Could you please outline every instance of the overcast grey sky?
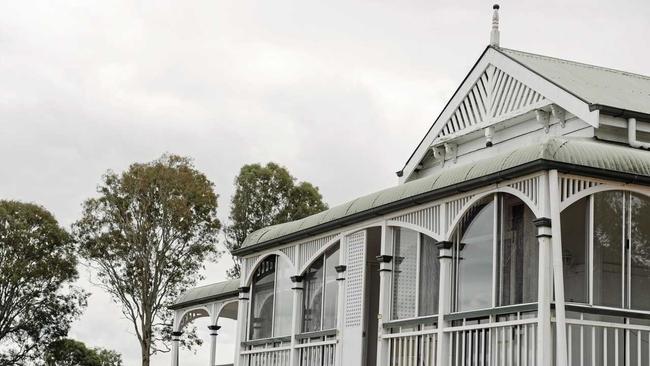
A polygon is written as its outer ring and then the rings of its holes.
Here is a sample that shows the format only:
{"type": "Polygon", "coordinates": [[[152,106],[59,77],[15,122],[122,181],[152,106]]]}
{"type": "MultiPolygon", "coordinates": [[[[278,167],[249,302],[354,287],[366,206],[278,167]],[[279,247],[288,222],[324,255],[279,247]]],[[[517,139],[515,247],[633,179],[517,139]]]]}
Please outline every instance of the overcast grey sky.
{"type": "MultiPolygon", "coordinates": [[[[395,171],[399,170],[489,40],[491,1],[305,1],[57,1],[4,1],[0,2],[0,154],[2,161],[0,197],[35,202],[46,206],[66,227],[79,216],[81,201],[93,195],[102,173],[109,169],[121,171],[131,163],[149,161],[167,152],[190,156],[215,184],[220,197],[220,216],[225,222],[234,175],[244,163],[274,161],[287,166],[296,177],[316,183],[330,206],[396,183],[395,171]]],[[[501,46],[650,75],[648,39],[650,35],[650,3],[646,1],[501,1],[501,46]]],[[[91,345],[112,348],[122,353],[127,365],[139,365],[139,346],[118,309],[102,291],[88,286],[85,271],[81,283],[93,293],[84,316],[75,324],[71,335],[91,345]]],[[[226,257],[218,264],[208,266],[206,283],[221,280],[230,263],[226,257]]],[[[182,365],[204,365],[208,362],[206,346],[196,354],[182,353],[182,365]]],[[[219,348],[218,363],[233,359],[228,346],[219,348]]],[[[232,324],[227,324],[220,340],[232,344],[232,324]]],[[[154,365],[168,365],[169,355],[154,357],[154,365]]],[[[203,330],[208,322],[198,322],[203,330]]]]}

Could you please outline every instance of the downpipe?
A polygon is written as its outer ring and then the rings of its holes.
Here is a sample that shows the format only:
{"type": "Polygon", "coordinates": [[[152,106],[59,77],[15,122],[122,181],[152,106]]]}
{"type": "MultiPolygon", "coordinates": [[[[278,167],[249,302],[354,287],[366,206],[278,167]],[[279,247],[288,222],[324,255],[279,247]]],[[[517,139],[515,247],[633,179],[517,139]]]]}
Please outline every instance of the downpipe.
{"type": "Polygon", "coordinates": [[[628,118],[628,144],[632,147],[636,148],[649,149],[650,151],[650,143],[644,143],[637,140],[636,131],[637,133],[637,123],[636,118],[628,118]]]}

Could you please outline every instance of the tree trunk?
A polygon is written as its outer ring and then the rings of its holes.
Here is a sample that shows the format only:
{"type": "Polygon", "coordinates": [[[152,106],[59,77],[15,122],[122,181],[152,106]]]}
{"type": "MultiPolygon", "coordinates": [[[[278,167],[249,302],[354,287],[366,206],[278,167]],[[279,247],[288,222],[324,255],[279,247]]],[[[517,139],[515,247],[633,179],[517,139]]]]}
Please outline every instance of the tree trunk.
{"type": "Polygon", "coordinates": [[[141,342],[141,350],[142,366],[150,366],[150,341],[146,339],[141,342]]]}

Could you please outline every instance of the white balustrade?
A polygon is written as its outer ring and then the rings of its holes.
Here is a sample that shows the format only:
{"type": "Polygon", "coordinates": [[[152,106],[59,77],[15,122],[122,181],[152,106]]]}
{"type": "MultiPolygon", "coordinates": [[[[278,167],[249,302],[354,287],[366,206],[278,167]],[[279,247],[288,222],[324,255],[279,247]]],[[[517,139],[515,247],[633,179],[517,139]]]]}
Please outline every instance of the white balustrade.
{"type": "Polygon", "coordinates": [[[298,344],[296,347],[299,351],[299,356],[300,366],[335,366],[336,356],[336,350],[337,340],[333,339],[334,340],[318,341],[298,344]]]}
{"type": "MultiPolygon", "coordinates": [[[[579,319],[567,319],[568,364],[575,366],[592,365],[597,366],[601,365],[616,366],[622,365],[633,366],[650,365],[650,326],[633,324],[628,320],[623,323],[623,318],[619,318],[621,323],[607,321],[593,320],[588,320],[589,315],[582,314],[579,319]]],[[[591,316],[592,319],[599,316],[591,316]]]]}
{"type": "Polygon", "coordinates": [[[383,336],[388,342],[390,365],[395,366],[425,366],[434,365],[436,361],[436,345],[438,337],[438,330],[434,329],[409,332],[383,334],[383,336]]]}
{"type": "Polygon", "coordinates": [[[478,324],[455,326],[442,330],[450,335],[449,366],[533,366],[537,364],[536,354],[537,332],[537,318],[526,319],[478,324]]]}
{"type": "Polygon", "coordinates": [[[240,352],[244,357],[244,366],[289,366],[290,362],[290,358],[291,346],[284,346],[282,347],[277,347],[255,348],[245,351],[240,352]]]}

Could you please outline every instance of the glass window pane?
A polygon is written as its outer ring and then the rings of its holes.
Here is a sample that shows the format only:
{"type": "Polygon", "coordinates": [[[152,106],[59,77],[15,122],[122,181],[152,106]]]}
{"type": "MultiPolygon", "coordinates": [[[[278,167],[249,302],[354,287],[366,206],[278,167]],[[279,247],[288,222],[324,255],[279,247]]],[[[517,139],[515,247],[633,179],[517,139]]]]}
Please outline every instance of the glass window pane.
{"type": "Polygon", "coordinates": [[[276,261],[276,256],[270,256],[260,263],[254,275],[252,283],[251,308],[252,309],[250,323],[250,339],[259,339],[272,337],[272,325],[274,298],[275,267],[276,261]]]}
{"type": "Polygon", "coordinates": [[[494,202],[491,198],[488,203],[475,206],[467,217],[467,223],[462,225],[463,233],[460,242],[456,242],[454,247],[457,281],[457,311],[465,311],[492,307],[493,242],[494,232],[494,202]]]}
{"type": "Polygon", "coordinates": [[[593,252],[593,281],[593,300],[595,305],[622,307],[622,290],[623,270],[622,266],[623,250],[623,192],[603,192],[593,195],[594,205],[593,252]]]}
{"type": "Polygon", "coordinates": [[[401,228],[394,228],[394,247],[393,270],[393,319],[400,319],[416,317],[416,291],[417,281],[416,277],[417,261],[417,249],[418,233],[412,230],[401,228]]]}
{"type": "Polygon", "coordinates": [[[499,215],[501,219],[498,245],[499,259],[498,287],[497,292],[499,306],[528,303],[537,301],[538,263],[538,241],[536,235],[537,229],[533,223],[534,215],[528,206],[515,196],[509,195],[501,195],[500,200],[501,207],[499,215]]]}
{"type": "Polygon", "coordinates": [[[321,318],[323,286],[323,277],[324,273],[323,262],[323,257],[318,258],[304,274],[303,307],[303,332],[309,332],[321,330],[321,318]]]}
{"type": "Polygon", "coordinates": [[[563,255],[563,267],[565,294],[565,299],[567,302],[588,303],[589,287],[589,278],[588,274],[589,266],[588,262],[589,254],[589,200],[586,198],[578,201],[561,212],[561,224],[563,255]]]}
{"type": "Polygon", "coordinates": [[[290,278],[293,274],[290,267],[283,258],[278,257],[275,299],[274,324],[273,322],[274,331],[273,336],[276,337],[286,336],[291,334],[292,320],[292,310],[293,304],[292,283],[290,278]]]}
{"type": "Polygon", "coordinates": [[[336,328],[337,321],[338,301],[338,289],[337,274],[335,267],[339,265],[339,246],[338,244],[326,255],[325,274],[325,291],[324,312],[322,329],[332,329],[336,328]]]}
{"type": "Polygon", "coordinates": [[[632,193],[630,205],[631,209],[631,297],[631,306],[633,309],[650,311],[650,209],[650,197],[632,193]]]}
{"type": "Polygon", "coordinates": [[[420,267],[419,290],[419,316],[430,315],[438,314],[439,275],[439,251],[436,245],[436,241],[428,236],[421,234],[420,267]]]}

